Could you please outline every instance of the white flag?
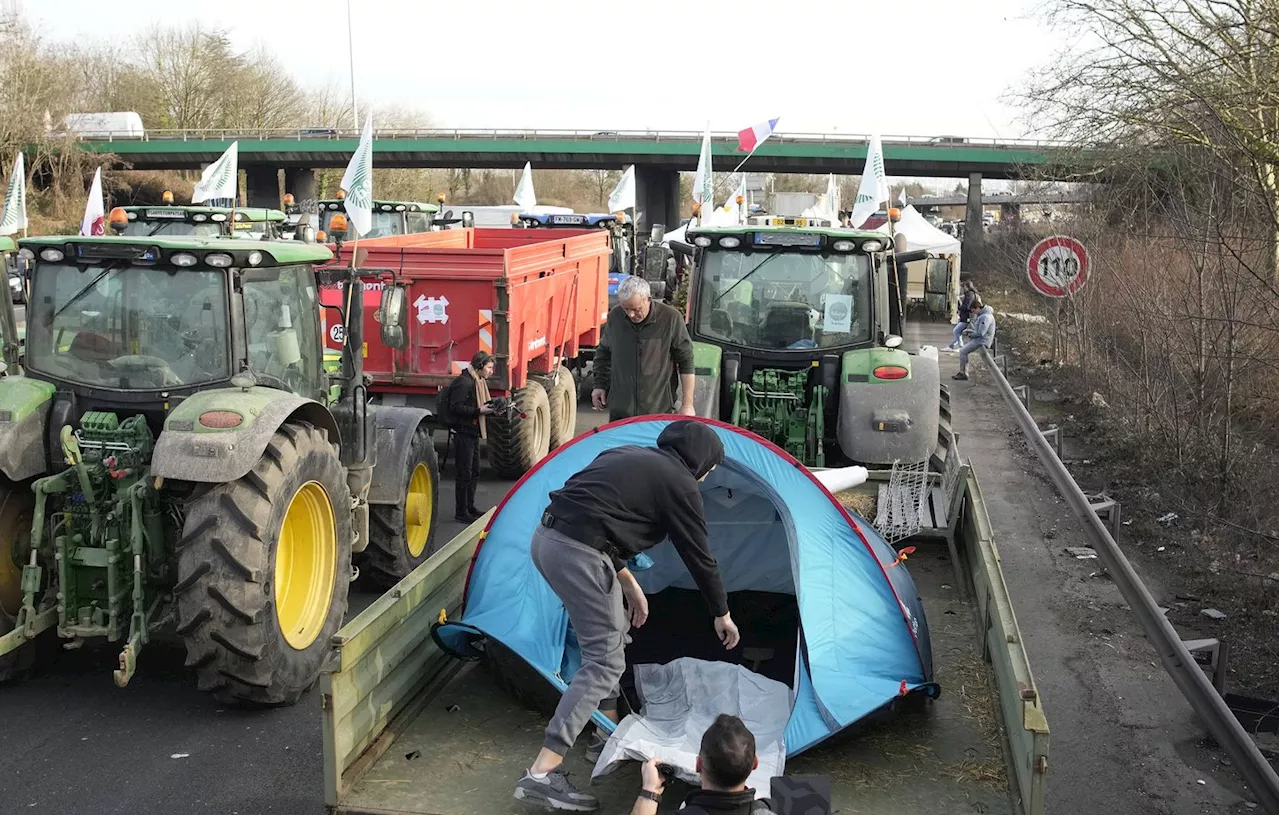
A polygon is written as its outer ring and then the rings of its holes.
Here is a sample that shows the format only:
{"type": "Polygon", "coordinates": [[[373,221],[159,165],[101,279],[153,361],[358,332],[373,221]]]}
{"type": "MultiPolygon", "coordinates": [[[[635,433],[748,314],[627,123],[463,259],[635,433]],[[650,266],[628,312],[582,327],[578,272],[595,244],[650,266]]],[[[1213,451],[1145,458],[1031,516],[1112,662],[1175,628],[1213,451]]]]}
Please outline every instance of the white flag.
{"type": "Polygon", "coordinates": [[[10,235],[28,228],[26,205],[27,192],[26,188],[24,158],[23,153],[19,152],[16,157],[5,195],[3,214],[0,218],[0,235],[10,235]]]}
{"type": "Polygon", "coordinates": [[[636,206],[635,170],[634,165],[630,165],[626,170],[608,198],[608,212],[621,212],[636,206]]]}
{"type": "Polygon", "coordinates": [[[840,226],[839,219],[840,206],[839,197],[839,187],[833,174],[829,174],[829,180],[826,193],[826,206],[829,214],[829,218],[833,225],[840,226]]]}
{"type": "Polygon", "coordinates": [[[105,210],[101,180],[101,168],[99,167],[96,172],[88,197],[80,231],[81,236],[98,236],[105,235],[105,210]]]}
{"type": "Polygon", "coordinates": [[[692,188],[692,199],[700,205],[703,219],[707,218],[710,214],[710,209],[714,207],[713,196],[713,188],[712,167],[709,122],[702,141],[697,169],[692,188]]]}
{"type": "Polygon", "coordinates": [[[526,162],[521,178],[513,197],[514,202],[526,212],[531,212],[537,207],[537,202],[533,182],[530,162],[526,162]]]}
{"type": "Polygon", "coordinates": [[[371,112],[367,118],[361,138],[339,185],[345,192],[344,207],[351,225],[355,230],[357,237],[369,233],[372,228],[373,194],[373,184],[372,141],[373,135],[371,112]]]}
{"type": "Polygon", "coordinates": [[[898,202],[901,207],[905,208],[908,204],[907,196],[905,191],[905,187],[900,189],[900,193],[898,197],[898,202]]]}
{"type": "Polygon", "coordinates": [[[206,167],[199,181],[195,186],[192,198],[194,204],[216,199],[230,199],[234,200],[238,198],[238,142],[233,142],[218,160],[206,167]]]}
{"type": "Polygon", "coordinates": [[[865,165],[856,199],[851,214],[851,223],[854,228],[859,228],[876,212],[881,204],[889,201],[890,197],[885,174],[883,154],[879,134],[874,134],[870,140],[865,165]]]}

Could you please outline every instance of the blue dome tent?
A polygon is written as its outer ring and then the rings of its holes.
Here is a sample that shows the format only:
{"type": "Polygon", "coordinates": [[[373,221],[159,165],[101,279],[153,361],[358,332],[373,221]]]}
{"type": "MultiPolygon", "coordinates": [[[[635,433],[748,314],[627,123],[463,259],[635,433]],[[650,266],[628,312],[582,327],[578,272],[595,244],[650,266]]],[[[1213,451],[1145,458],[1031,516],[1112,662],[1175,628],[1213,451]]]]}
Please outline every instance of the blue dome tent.
{"type": "MultiPolygon", "coordinates": [[[[727,653],[715,638],[711,619],[685,567],[669,541],[649,550],[653,567],[634,573],[649,597],[650,617],[642,628],[631,631],[627,665],[669,662],[682,657],[735,662],[790,687],[791,708],[784,735],[787,756],[797,755],[909,692],[936,694],[927,624],[913,581],[894,551],[865,520],[846,511],[811,473],[781,449],[741,428],[706,419],[724,443],[726,460],[701,484],[711,549],[717,558],[742,643],[727,653]]],[[[562,692],[580,663],[565,609],[530,561],[530,541],[552,492],[604,450],[625,445],[651,446],[675,416],[649,416],[610,423],[573,439],[549,455],[514,486],[495,512],[473,559],[461,619],[436,626],[436,639],[455,655],[478,657],[482,637],[500,642],[562,692]]],[[[612,724],[597,713],[595,722],[612,731],[612,724]]]]}

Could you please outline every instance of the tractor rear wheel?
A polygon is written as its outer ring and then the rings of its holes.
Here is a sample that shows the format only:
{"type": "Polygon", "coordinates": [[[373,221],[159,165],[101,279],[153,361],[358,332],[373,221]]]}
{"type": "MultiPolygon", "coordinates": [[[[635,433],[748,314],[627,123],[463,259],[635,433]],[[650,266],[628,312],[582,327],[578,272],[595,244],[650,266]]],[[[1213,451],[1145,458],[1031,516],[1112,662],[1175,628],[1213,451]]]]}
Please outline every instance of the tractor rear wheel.
{"type": "MultiPolygon", "coordinates": [[[[32,526],[32,515],[34,507],[34,497],[30,489],[0,479],[0,636],[13,630],[23,596],[21,581],[23,563],[19,561],[19,551],[26,551],[32,526]]],[[[20,677],[31,668],[35,660],[35,642],[27,642],[14,651],[0,657],[0,682],[20,677]]]]}
{"type": "Polygon", "coordinates": [[[286,423],[277,430],[256,466],[239,480],[215,487],[190,505],[178,551],[178,581],[173,590],[178,602],[178,633],[186,641],[188,667],[197,669],[199,686],[223,701],[267,705],[293,704],[316,681],[332,635],[339,628],[346,610],[351,571],[351,499],[336,445],[330,442],[325,432],[305,423],[286,423]]]}
{"type": "Polygon", "coordinates": [[[576,425],[578,393],[572,374],[567,368],[561,366],[543,381],[547,394],[549,406],[549,449],[553,450],[574,437],[576,425]]]}
{"type": "Polygon", "coordinates": [[[550,448],[550,406],[546,390],[538,381],[529,380],[524,387],[512,393],[512,400],[525,418],[517,417],[510,421],[489,417],[487,424],[487,437],[490,463],[495,474],[502,478],[519,478],[546,456],[550,448]]]}
{"type": "Polygon", "coordinates": [[[412,435],[409,457],[403,476],[405,480],[405,499],[398,505],[371,505],[369,546],[355,557],[361,575],[377,586],[385,588],[394,585],[432,554],[438,509],[439,465],[430,429],[422,425],[412,435]]]}

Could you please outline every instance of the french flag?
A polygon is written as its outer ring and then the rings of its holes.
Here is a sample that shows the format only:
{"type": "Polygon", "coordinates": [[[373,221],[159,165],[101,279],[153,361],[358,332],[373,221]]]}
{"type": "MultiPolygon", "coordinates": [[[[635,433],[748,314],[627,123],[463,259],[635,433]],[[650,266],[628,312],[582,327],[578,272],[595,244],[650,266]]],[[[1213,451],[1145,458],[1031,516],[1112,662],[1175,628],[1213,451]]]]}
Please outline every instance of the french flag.
{"type": "Polygon", "coordinates": [[[775,118],[740,131],[739,132],[739,151],[752,152],[756,149],[772,134],[780,118],[775,118]]]}

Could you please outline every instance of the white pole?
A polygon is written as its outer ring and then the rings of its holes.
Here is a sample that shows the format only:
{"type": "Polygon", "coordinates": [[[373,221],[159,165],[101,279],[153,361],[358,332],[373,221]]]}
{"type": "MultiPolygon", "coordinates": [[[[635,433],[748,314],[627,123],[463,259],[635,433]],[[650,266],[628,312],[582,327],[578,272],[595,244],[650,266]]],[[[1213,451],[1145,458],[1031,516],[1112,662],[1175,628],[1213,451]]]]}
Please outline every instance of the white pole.
{"type": "Polygon", "coordinates": [[[349,64],[353,125],[358,134],[361,129],[357,108],[356,97],[354,69],[354,54],[352,25],[351,4],[350,0],[347,0],[348,31],[349,51],[349,64]]]}

